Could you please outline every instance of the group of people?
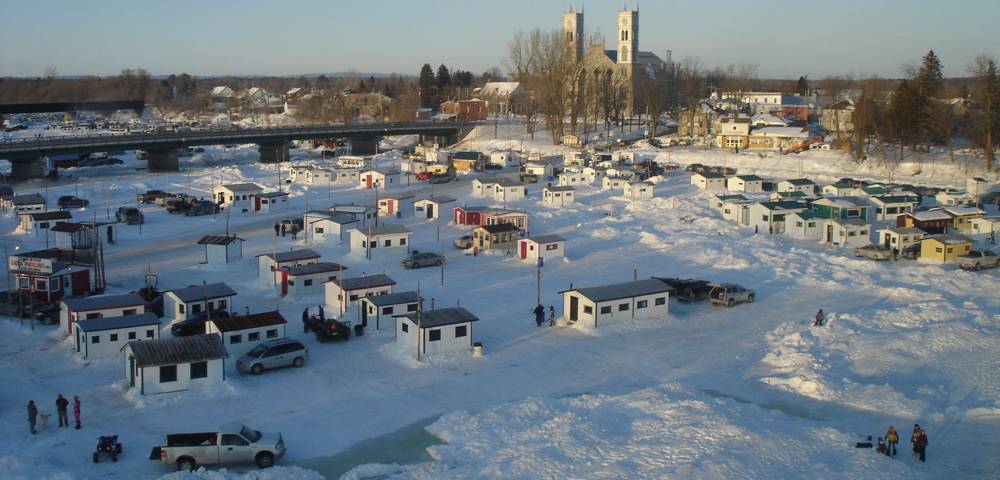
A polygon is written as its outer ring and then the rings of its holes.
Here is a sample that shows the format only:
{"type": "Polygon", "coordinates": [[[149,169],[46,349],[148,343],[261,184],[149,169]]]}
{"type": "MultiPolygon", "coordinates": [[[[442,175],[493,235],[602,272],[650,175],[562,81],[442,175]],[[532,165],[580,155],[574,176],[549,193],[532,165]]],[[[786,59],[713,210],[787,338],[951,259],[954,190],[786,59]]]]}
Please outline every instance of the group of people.
{"type": "MultiPolygon", "coordinates": [[[[545,320],[545,309],[543,305],[539,304],[532,310],[535,316],[536,325],[540,327],[544,324],[545,320]]],[[[549,326],[555,326],[555,313],[554,306],[549,306],[548,313],[548,320],[549,326]]]]}
{"type": "MultiPolygon", "coordinates": [[[[899,442],[899,436],[894,426],[890,425],[884,437],[878,437],[875,449],[878,452],[894,459],[897,453],[897,445],[899,442]]],[[[920,462],[925,462],[926,458],[926,448],[928,444],[928,439],[926,433],[919,424],[915,424],[910,440],[913,454],[920,462]]],[[[868,441],[857,445],[872,449],[871,436],[868,436],[868,441]]]]}
{"type": "MultiPolygon", "coordinates": [[[[60,393],[55,401],[59,423],[58,427],[69,427],[68,410],[70,402],[60,393]]],[[[33,400],[29,400],[27,407],[28,419],[31,433],[36,435],[36,425],[40,420],[44,423],[48,417],[41,415],[38,408],[33,400]]],[[[73,413],[75,421],[75,429],[81,429],[81,404],[78,396],[74,396],[72,401],[73,413]]]]}
{"type": "Polygon", "coordinates": [[[289,230],[291,230],[291,236],[294,241],[297,236],[297,230],[293,228],[289,229],[285,223],[275,223],[273,226],[276,237],[277,236],[285,237],[289,230]]]}
{"type": "MultiPolygon", "coordinates": [[[[308,321],[310,317],[309,310],[307,306],[303,311],[302,316],[302,320],[304,331],[306,334],[309,330],[308,325],[308,321]]],[[[325,313],[322,305],[318,305],[318,317],[320,321],[325,321],[325,313]]]]}

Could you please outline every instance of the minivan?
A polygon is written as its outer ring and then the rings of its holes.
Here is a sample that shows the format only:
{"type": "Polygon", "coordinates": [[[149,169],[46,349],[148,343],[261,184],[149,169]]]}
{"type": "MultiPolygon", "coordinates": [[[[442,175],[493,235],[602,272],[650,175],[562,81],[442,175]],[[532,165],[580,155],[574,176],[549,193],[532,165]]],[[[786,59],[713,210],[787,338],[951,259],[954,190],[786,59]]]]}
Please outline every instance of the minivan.
{"type": "Polygon", "coordinates": [[[308,351],[302,343],[294,339],[282,338],[263,342],[254,347],[248,352],[237,360],[236,365],[238,371],[245,373],[259,374],[266,369],[271,369],[292,366],[297,368],[303,366],[308,357],[308,351]]]}

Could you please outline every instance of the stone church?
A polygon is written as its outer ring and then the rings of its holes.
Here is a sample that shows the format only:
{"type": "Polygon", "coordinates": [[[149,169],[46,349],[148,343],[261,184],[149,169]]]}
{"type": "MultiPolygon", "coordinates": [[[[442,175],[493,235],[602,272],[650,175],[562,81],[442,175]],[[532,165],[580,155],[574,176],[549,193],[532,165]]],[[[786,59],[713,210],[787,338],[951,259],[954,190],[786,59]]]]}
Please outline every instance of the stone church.
{"type": "Polygon", "coordinates": [[[599,38],[588,44],[584,32],[584,13],[571,10],[563,15],[563,34],[565,42],[577,61],[583,65],[583,83],[588,91],[607,91],[609,85],[622,85],[624,92],[624,115],[628,116],[641,114],[644,110],[639,85],[644,80],[654,80],[665,81],[671,68],[670,59],[671,52],[667,51],[667,60],[662,59],[652,52],[639,50],[639,10],[622,10],[617,12],[616,33],[616,49],[606,49],[604,38],[599,38]]]}

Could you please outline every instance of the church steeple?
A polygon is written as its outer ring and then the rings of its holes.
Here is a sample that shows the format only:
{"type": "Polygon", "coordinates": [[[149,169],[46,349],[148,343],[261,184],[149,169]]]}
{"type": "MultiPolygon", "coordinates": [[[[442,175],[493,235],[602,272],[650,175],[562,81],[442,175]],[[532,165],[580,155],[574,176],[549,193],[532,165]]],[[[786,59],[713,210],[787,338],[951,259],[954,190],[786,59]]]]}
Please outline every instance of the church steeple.
{"type": "Polygon", "coordinates": [[[575,12],[571,6],[570,11],[562,14],[563,20],[563,33],[564,41],[574,54],[574,61],[578,62],[582,59],[584,51],[584,17],[583,12],[575,12]]]}
{"type": "Polygon", "coordinates": [[[634,63],[639,47],[639,14],[638,10],[631,10],[623,9],[617,13],[617,63],[622,64],[627,64],[634,63]]]}

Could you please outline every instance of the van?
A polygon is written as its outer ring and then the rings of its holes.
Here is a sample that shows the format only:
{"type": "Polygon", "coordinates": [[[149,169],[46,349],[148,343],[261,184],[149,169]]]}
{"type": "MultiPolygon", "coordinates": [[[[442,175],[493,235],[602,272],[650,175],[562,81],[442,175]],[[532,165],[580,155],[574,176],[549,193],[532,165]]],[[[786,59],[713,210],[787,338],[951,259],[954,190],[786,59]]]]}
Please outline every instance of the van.
{"type": "Polygon", "coordinates": [[[242,373],[251,373],[255,375],[262,373],[264,370],[292,366],[298,368],[303,366],[309,355],[305,346],[299,341],[287,338],[263,341],[237,360],[235,368],[242,373]]]}

